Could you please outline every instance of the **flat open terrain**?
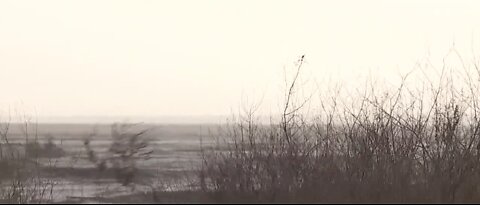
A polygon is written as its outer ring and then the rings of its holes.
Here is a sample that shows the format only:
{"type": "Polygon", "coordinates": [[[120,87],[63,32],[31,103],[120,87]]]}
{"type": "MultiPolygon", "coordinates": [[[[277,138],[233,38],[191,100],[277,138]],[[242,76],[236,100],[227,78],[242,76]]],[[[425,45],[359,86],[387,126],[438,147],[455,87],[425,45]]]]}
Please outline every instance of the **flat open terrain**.
{"type": "MultiPolygon", "coordinates": [[[[130,194],[149,190],[150,184],[158,187],[163,183],[168,183],[175,179],[181,179],[191,175],[194,165],[198,163],[200,158],[199,152],[202,144],[206,147],[212,142],[212,134],[218,132],[220,125],[204,124],[144,124],[136,125],[132,130],[149,130],[141,137],[148,139],[149,147],[153,152],[150,159],[138,163],[140,177],[134,193],[130,188],[124,187],[115,180],[114,173],[110,170],[100,172],[93,162],[88,160],[86,149],[83,141],[90,135],[92,149],[101,154],[108,150],[112,142],[111,124],[40,124],[36,125],[10,124],[8,142],[14,144],[23,144],[28,140],[29,142],[36,141],[41,144],[46,144],[50,138],[57,146],[65,151],[65,155],[60,157],[42,157],[38,159],[43,170],[42,177],[56,181],[54,189],[55,201],[70,201],[74,199],[108,197],[130,194]]],[[[189,184],[185,178],[185,185],[178,184],[172,188],[183,189],[189,184]]]]}

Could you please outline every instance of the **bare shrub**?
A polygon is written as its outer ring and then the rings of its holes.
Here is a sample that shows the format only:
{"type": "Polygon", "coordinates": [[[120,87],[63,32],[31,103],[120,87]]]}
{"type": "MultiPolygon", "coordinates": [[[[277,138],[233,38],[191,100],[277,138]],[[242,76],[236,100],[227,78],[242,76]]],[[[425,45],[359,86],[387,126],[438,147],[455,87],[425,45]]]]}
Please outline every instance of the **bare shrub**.
{"type": "Polygon", "coordinates": [[[310,119],[300,113],[305,101],[296,104],[292,102],[297,78],[303,61],[303,56],[299,61],[294,80],[289,84],[280,121],[273,121],[266,126],[255,121],[254,109],[247,111],[224,131],[214,150],[202,150],[203,163],[198,173],[201,190],[210,194],[212,200],[223,202],[434,202],[479,202],[480,167],[480,132],[478,88],[480,88],[480,70],[475,62],[473,66],[461,68],[466,73],[464,78],[458,79],[458,75],[449,76],[448,73],[461,72],[457,70],[447,71],[448,66],[443,66],[437,83],[426,77],[427,81],[419,89],[406,84],[409,75],[402,76],[398,89],[382,91],[383,86],[368,82],[364,90],[349,99],[339,99],[340,93],[332,93],[330,97],[321,99],[320,108],[315,114],[316,118],[310,119]]]}
{"type": "Polygon", "coordinates": [[[53,190],[56,184],[55,180],[42,177],[42,169],[44,165],[39,164],[38,157],[28,154],[29,148],[32,144],[39,144],[37,133],[35,133],[35,140],[32,142],[28,142],[28,130],[27,126],[31,123],[29,121],[25,121],[25,126],[26,134],[22,137],[26,140],[25,144],[14,144],[9,142],[9,135],[10,121],[6,122],[2,122],[1,127],[0,136],[2,137],[0,146],[2,154],[0,158],[0,166],[1,170],[0,177],[0,201],[6,203],[45,203],[52,202],[54,195],[53,190]]]}

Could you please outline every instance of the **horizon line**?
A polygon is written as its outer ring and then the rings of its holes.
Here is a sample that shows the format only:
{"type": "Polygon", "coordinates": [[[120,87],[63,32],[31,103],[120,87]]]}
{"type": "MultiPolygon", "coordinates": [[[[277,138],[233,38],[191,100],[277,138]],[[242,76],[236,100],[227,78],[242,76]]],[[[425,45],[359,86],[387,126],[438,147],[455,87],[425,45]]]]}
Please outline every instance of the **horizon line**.
{"type": "MultiPolygon", "coordinates": [[[[43,115],[29,116],[28,121],[33,123],[35,122],[49,124],[47,123],[58,124],[99,124],[125,122],[155,124],[225,124],[240,116],[231,114],[230,115],[210,114],[194,115],[196,114],[188,115],[183,115],[43,115]]],[[[257,115],[256,117],[261,122],[265,122],[270,119],[272,119],[272,115],[257,115]]],[[[11,118],[10,123],[25,123],[25,118],[11,118]]],[[[5,117],[2,121],[4,121],[5,117]]]]}

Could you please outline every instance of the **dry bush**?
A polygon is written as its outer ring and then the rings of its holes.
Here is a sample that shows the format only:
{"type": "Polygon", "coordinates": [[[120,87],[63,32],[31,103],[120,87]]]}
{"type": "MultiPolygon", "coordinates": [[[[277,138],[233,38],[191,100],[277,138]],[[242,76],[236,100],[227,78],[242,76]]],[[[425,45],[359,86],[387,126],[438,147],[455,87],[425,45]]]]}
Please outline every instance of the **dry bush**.
{"type": "Polygon", "coordinates": [[[210,194],[212,200],[218,202],[402,202],[480,202],[480,140],[479,101],[477,92],[480,87],[480,71],[476,63],[469,67],[461,68],[465,73],[462,79],[458,81],[458,75],[447,75],[461,71],[447,72],[449,68],[444,65],[439,76],[438,82],[429,80],[419,89],[407,84],[408,75],[403,76],[400,86],[393,90],[381,91],[382,87],[370,82],[358,96],[351,97],[351,101],[340,99],[339,93],[334,93],[320,102],[320,108],[313,119],[305,117],[300,112],[305,102],[295,104],[292,100],[296,89],[295,84],[303,62],[303,56],[299,61],[294,80],[289,84],[281,120],[264,125],[256,121],[254,109],[247,111],[224,131],[214,150],[202,150],[203,163],[198,173],[201,190],[210,194]]]}
{"type": "Polygon", "coordinates": [[[1,170],[0,175],[0,201],[3,203],[48,203],[53,201],[54,195],[53,190],[56,184],[54,180],[43,177],[41,171],[45,167],[38,162],[38,157],[28,153],[30,144],[38,144],[38,133],[34,133],[34,141],[29,143],[28,125],[30,125],[30,121],[25,121],[24,127],[25,131],[23,138],[25,139],[25,144],[18,144],[10,143],[9,138],[10,121],[7,122],[1,122],[0,135],[1,139],[0,150],[2,154],[0,158],[0,166],[1,170]]]}
{"type": "Polygon", "coordinates": [[[124,186],[132,185],[138,173],[137,163],[143,160],[148,160],[153,151],[148,147],[148,140],[143,137],[147,130],[135,131],[130,130],[134,126],[131,124],[113,124],[111,132],[112,141],[106,154],[101,155],[93,150],[90,145],[91,139],[95,134],[85,139],[84,144],[88,155],[88,159],[98,167],[100,171],[104,171],[107,169],[113,169],[116,175],[116,179],[124,186]]]}

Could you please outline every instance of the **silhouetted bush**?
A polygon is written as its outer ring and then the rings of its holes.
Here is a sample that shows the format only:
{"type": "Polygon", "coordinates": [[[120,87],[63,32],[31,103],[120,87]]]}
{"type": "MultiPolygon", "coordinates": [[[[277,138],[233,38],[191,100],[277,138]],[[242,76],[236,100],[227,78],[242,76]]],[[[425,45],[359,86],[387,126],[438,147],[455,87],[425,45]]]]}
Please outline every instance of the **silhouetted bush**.
{"type": "MultiPolygon", "coordinates": [[[[428,86],[418,90],[407,87],[404,83],[408,76],[402,76],[402,83],[397,90],[380,93],[374,92],[383,88],[372,85],[358,97],[354,96],[352,104],[339,97],[339,93],[333,93],[329,99],[322,99],[321,108],[312,119],[300,113],[304,103],[299,103],[295,107],[291,99],[295,92],[295,83],[303,61],[303,57],[299,62],[295,78],[287,89],[286,100],[281,120],[265,125],[258,122],[253,111],[247,111],[218,137],[217,147],[227,151],[207,150],[202,151],[203,163],[198,173],[201,190],[209,194],[214,202],[353,202],[358,203],[377,202],[480,202],[480,103],[478,92],[480,85],[480,70],[474,69],[474,75],[468,73],[467,81],[454,81],[454,76],[448,76],[444,66],[437,86],[430,80],[428,86]]],[[[479,68],[476,63],[471,68],[479,68]]]]}

